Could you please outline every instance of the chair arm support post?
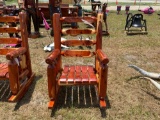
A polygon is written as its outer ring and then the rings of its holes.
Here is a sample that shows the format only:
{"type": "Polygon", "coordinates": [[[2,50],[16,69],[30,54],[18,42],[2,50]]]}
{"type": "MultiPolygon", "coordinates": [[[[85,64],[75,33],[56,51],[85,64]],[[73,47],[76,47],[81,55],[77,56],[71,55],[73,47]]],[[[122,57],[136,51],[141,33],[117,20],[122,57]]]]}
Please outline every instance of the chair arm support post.
{"type": "Polygon", "coordinates": [[[106,96],[107,86],[108,71],[108,65],[107,65],[109,61],[108,57],[106,56],[104,52],[100,49],[99,48],[96,52],[97,60],[96,65],[96,69],[99,76],[99,82],[98,86],[99,98],[100,100],[104,100],[106,96]]]}
{"type": "Polygon", "coordinates": [[[46,63],[52,65],[57,63],[60,56],[60,50],[58,49],[56,49],[47,57],[46,62],[46,63]]]}
{"type": "Polygon", "coordinates": [[[27,48],[22,47],[18,49],[17,49],[6,54],[6,58],[9,60],[12,60],[20,55],[24,54],[27,50],[25,49],[27,48]]]}
{"type": "Polygon", "coordinates": [[[13,60],[12,60],[10,61],[9,61],[8,65],[9,79],[10,87],[12,94],[17,94],[19,90],[20,86],[19,77],[19,72],[17,63],[13,60]]]}
{"type": "Polygon", "coordinates": [[[108,66],[107,64],[104,68],[100,67],[99,72],[100,74],[99,75],[100,79],[99,84],[99,96],[100,100],[104,100],[106,96],[107,86],[108,72],[108,66]]]}

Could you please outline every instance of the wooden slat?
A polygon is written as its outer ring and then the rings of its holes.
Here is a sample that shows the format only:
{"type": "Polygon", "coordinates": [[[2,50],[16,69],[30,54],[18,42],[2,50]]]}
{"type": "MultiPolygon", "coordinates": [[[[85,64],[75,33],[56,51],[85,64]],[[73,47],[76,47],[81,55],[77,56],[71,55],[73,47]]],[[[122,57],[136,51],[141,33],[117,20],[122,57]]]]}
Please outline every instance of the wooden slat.
{"type": "Polygon", "coordinates": [[[68,34],[74,36],[81,34],[95,34],[96,32],[96,30],[94,29],[62,29],[62,33],[64,34],[68,34]]]}
{"type": "Polygon", "coordinates": [[[87,84],[89,80],[88,76],[88,73],[84,72],[83,72],[81,76],[82,76],[82,83],[86,84],[86,82],[87,84]]]}
{"type": "Polygon", "coordinates": [[[75,72],[69,72],[68,74],[68,78],[66,82],[69,84],[74,84],[74,82],[75,72]]]}
{"type": "Polygon", "coordinates": [[[61,17],[60,19],[62,23],[65,22],[71,23],[72,22],[83,22],[83,20],[90,22],[88,23],[93,23],[97,21],[97,18],[95,17],[61,17]]]}
{"type": "Polygon", "coordinates": [[[83,73],[87,73],[87,66],[81,66],[81,69],[83,73]]]}
{"type": "Polygon", "coordinates": [[[13,51],[18,48],[0,48],[0,55],[5,55],[9,52],[13,51]]]}
{"type": "Polygon", "coordinates": [[[79,83],[83,83],[82,82],[81,72],[75,72],[75,77],[74,82],[75,84],[79,83]]]}
{"type": "Polygon", "coordinates": [[[69,69],[70,72],[75,72],[75,66],[70,66],[69,69]]]}
{"type": "Polygon", "coordinates": [[[94,40],[64,40],[66,41],[61,41],[62,44],[68,46],[82,46],[80,45],[88,46],[96,44],[96,41],[94,40]]]}
{"type": "Polygon", "coordinates": [[[91,51],[85,50],[65,50],[60,53],[64,56],[73,57],[90,57],[94,55],[91,51]]]}
{"type": "Polygon", "coordinates": [[[7,78],[7,76],[6,76],[8,72],[8,64],[6,63],[0,63],[0,78],[7,78]]]}
{"type": "Polygon", "coordinates": [[[95,72],[93,67],[91,66],[87,66],[87,69],[89,73],[94,73],[95,72]]]}
{"type": "Polygon", "coordinates": [[[60,79],[61,84],[62,83],[66,83],[66,81],[69,71],[69,66],[67,65],[65,65],[61,76],[60,79]]]}
{"type": "Polygon", "coordinates": [[[0,38],[0,44],[18,44],[22,42],[23,41],[19,38],[0,38]]]}
{"type": "Polygon", "coordinates": [[[80,65],[76,65],[75,68],[75,76],[74,83],[77,84],[78,83],[82,83],[82,78],[81,74],[82,76],[81,71],[81,66],[80,65]]]}
{"type": "Polygon", "coordinates": [[[69,69],[69,66],[67,65],[65,65],[63,71],[64,73],[68,73],[69,69]]]}
{"type": "Polygon", "coordinates": [[[0,28],[0,33],[16,33],[20,32],[20,28],[16,27],[12,27],[6,28],[8,27],[2,27],[4,28],[0,28]]]}
{"type": "Polygon", "coordinates": [[[81,66],[80,65],[76,65],[75,68],[75,72],[76,72],[80,73],[81,71],[81,66]]]}
{"type": "Polygon", "coordinates": [[[89,79],[88,77],[89,81],[89,83],[93,84],[98,82],[97,81],[97,80],[94,68],[92,67],[94,66],[87,66],[88,74],[89,79]]]}
{"type": "Polygon", "coordinates": [[[97,79],[94,73],[90,72],[92,73],[88,72],[89,74],[89,83],[97,83],[97,79]]]}
{"type": "Polygon", "coordinates": [[[19,17],[17,16],[11,16],[13,17],[9,16],[2,16],[4,17],[0,16],[0,22],[6,22],[4,23],[9,22],[19,22],[19,17]]]}
{"type": "Polygon", "coordinates": [[[65,84],[66,84],[67,80],[66,82],[68,74],[69,73],[65,73],[63,72],[60,78],[59,82],[65,84]]]}
{"type": "Polygon", "coordinates": [[[92,66],[88,66],[87,69],[88,69],[89,81],[91,83],[96,83],[97,81],[97,77],[96,79],[94,68],[92,66]]]}

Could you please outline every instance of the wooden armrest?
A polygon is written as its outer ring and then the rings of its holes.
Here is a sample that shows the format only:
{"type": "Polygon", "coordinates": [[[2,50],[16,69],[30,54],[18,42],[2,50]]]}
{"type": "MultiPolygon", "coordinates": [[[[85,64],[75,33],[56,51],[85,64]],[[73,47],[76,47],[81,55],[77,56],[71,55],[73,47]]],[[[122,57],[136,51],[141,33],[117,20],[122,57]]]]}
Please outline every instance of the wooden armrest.
{"type": "Polygon", "coordinates": [[[24,54],[26,52],[26,48],[22,47],[21,48],[15,49],[15,50],[10,52],[6,54],[6,58],[9,60],[12,60],[20,55],[24,54]]]}
{"type": "Polygon", "coordinates": [[[106,64],[110,61],[109,60],[105,53],[100,49],[99,49],[96,51],[97,57],[101,64],[106,64]]]}
{"type": "Polygon", "coordinates": [[[56,62],[60,54],[60,50],[58,49],[56,49],[47,57],[46,62],[47,64],[51,64],[51,65],[56,62]]]}

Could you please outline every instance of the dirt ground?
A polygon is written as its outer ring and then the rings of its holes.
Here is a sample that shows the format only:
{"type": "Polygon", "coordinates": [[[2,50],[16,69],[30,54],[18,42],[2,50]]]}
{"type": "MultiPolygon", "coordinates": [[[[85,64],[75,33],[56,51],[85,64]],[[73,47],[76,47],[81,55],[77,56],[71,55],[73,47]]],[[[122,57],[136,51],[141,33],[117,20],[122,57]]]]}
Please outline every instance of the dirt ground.
{"type": "MultiPolygon", "coordinates": [[[[47,106],[49,99],[48,95],[47,82],[47,64],[45,63],[45,59],[51,52],[44,52],[43,47],[48,44],[53,40],[53,37],[50,38],[49,31],[46,31],[43,27],[40,29],[41,37],[37,39],[29,39],[29,43],[31,58],[33,72],[36,72],[36,77],[28,91],[22,99],[22,100],[16,103],[10,103],[6,101],[9,95],[8,82],[6,81],[0,83],[0,92],[2,96],[0,100],[0,120],[29,120],[27,119],[35,120],[46,120],[50,119],[65,120],[91,120],[105,119],[112,120],[156,120],[160,119],[160,91],[148,81],[144,79],[140,79],[141,75],[133,69],[128,67],[129,64],[133,64],[138,66],[148,71],[160,73],[160,37],[160,33],[159,29],[160,25],[160,20],[155,12],[152,16],[144,15],[144,18],[147,19],[148,35],[137,35],[127,36],[124,30],[126,16],[124,11],[119,15],[111,11],[108,16],[108,20],[110,36],[103,36],[103,49],[109,58],[110,61],[108,65],[109,66],[108,81],[107,95],[106,99],[107,103],[107,109],[99,109],[98,102],[94,86],[76,87],[63,87],[60,92],[58,99],[58,102],[55,109],[51,110],[48,110],[47,106]],[[4,90],[7,93],[3,94],[4,90]]],[[[64,63],[68,62],[75,64],[87,64],[85,63],[94,64],[92,59],[88,59],[84,60],[81,58],[77,58],[73,60],[69,59],[70,60],[65,59],[64,63]]]]}

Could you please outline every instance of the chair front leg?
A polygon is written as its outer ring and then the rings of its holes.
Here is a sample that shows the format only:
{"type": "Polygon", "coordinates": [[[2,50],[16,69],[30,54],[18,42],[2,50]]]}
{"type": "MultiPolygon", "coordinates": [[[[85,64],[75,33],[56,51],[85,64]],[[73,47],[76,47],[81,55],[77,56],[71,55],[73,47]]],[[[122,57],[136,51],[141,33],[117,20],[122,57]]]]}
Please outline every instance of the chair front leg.
{"type": "Polygon", "coordinates": [[[106,98],[107,86],[108,68],[108,65],[107,65],[109,61],[108,57],[105,55],[103,51],[99,49],[96,53],[97,53],[96,56],[97,56],[96,59],[96,69],[99,77],[98,92],[99,92],[100,106],[101,107],[105,108],[106,107],[105,96],[106,98]]]}
{"type": "Polygon", "coordinates": [[[107,89],[107,85],[108,71],[108,65],[106,64],[102,64],[104,65],[100,65],[99,72],[99,87],[98,85],[99,89],[99,95],[100,103],[100,107],[106,107],[106,103],[105,100],[107,89]]]}
{"type": "Polygon", "coordinates": [[[18,92],[20,88],[19,75],[19,70],[18,65],[15,61],[14,59],[10,61],[9,62],[8,66],[9,76],[10,89],[12,93],[12,94],[16,95],[18,92]]]}
{"type": "Polygon", "coordinates": [[[55,100],[56,96],[56,67],[52,65],[48,65],[47,71],[48,81],[48,90],[49,96],[51,100],[55,100]]]}

